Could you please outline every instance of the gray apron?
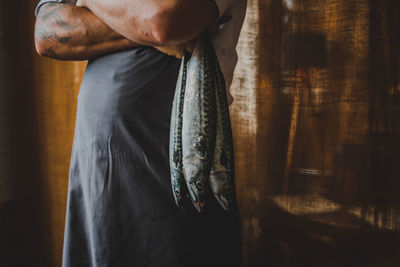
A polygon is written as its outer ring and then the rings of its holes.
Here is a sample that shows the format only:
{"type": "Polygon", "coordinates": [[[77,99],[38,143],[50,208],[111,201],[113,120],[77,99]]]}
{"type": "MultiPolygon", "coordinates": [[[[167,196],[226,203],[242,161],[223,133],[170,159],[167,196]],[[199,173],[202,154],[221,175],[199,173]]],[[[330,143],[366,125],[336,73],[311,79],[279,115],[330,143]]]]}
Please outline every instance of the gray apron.
{"type": "Polygon", "coordinates": [[[179,60],[161,53],[152,47],[139,47],[134,49],[103,56],[88,63],[78,97],[75,132],[70,167],[68,196],[63,257],[63,267],[79,266],[114,267],[152,267],[165,266],[178,267],[215,266],[241,266],[241,246],[239,220],[238,212],[226,213],[213,198],[207,202],[202,214],[198,213],[189,199],[181,208],[175,205],[171,187],[168,154],[170,118],[173,98],[180,64],[179,60]]]}

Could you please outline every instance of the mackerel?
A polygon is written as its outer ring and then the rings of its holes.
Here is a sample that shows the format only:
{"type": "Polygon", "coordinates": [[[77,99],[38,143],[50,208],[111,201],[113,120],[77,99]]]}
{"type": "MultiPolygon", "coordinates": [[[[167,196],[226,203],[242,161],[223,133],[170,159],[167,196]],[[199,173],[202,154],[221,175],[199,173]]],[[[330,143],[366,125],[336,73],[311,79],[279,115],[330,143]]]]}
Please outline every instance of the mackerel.
{"type": "Polygon", "coordinates": [[[222,73],[216,56],[214,56],[215,80],[216,102],[217,111],[216,138],[216,142],[212,167],[209,179],[211,188],[215,198],[226,211],[232,210],[234,203],[235,192],[234,181],[234,163],[233,142],[228,103],[226,92],[226,87],[224,77],[222,73]]]}
{"type": "Polygon", "coordinates": [[[216,133],[216,98],[214,86],[215,86],[215,72],[213,66],[211,50],[213,51],[211,40],[206,32],[200,36],[197,41],[191,57],[188,62],[186,86],[184,100],[182,124],[182,156],[183,172],[187,187],[192,201],[197,211],[202,212],[208,194],[211,194],[210,190],[209,179],[214,153],[216,133]]]}
{"type": "Polygon", "coordinates": [[[173,102],[171,115],[170,134],[169,148],[170,170],[171,182],[174,199],[177,206],[182,206],[186,190],[186,185],[183,174],[182,167],[182,118],[186,81],[187,68],[186,64],[189,57],[186,53],[182,59],[173,102]]]}

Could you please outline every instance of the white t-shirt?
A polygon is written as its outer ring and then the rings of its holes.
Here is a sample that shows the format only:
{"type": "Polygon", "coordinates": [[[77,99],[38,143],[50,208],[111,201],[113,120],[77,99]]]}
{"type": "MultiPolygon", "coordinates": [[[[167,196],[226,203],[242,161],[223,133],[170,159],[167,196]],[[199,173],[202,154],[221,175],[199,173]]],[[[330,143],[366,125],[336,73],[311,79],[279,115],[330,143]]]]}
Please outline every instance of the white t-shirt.
{"type": "Polygon", "coordinates": [[[221,69],[224,75],[225,80],[228,93],[228,99],[230,103],[234,100],[230,92],[230,86],[232,82],[234,70],[237,64],[238,58],[236,47],[246,12],[247,0],[215,0],[219,10],[219,16],[231,16],[232,18],[228,21],[220,25],[219,32],[214,36],[213,43],[221,69]]]}
{"type": "MultiPolygon", "coordinates": [[[[219,26],[219,30],[212,40],[226,83],[226,87],[228,92],[228,99],[230,103],[234,100],[230,92],[230,88],[233,78],[233,73],[238,60],[238,56],[236,51],[236,47],[246,12],[247,0],[214,0],[219,10],[219,17],[232,18],[219,26]]],[[[62,3],[66,0],[41,0],[38,4],[35,11],[36,16],[40,7],[47,2],[55,2],[62,3]]]]}

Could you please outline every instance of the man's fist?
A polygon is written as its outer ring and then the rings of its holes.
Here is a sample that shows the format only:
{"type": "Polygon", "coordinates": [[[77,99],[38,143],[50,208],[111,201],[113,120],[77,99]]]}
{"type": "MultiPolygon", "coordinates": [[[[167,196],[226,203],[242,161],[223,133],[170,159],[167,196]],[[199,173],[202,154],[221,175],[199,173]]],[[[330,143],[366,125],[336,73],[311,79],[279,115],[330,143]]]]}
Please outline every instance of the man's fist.
{"type": "Polygon", "coordinates": [[[161,52],[167,54],[167,55],[177,57],[175,58],[180,59],[183,57],[184,53],[185,50],[190,53],[192,53],[193,52],[196,39],[193,39],[189,41],[182,44],[178,46],[154,46],[154,48],[155,48],[161,52]]]}
{"type": "MultiPolygon", "coordinates": [[[[197,38],[195,38],[182,44],[178,46],[155,46],[156,49],[168,55],[173,56],[179,59],[181,59],[183,56],[185,50],[190,53],[192,53],[194,49],[195,43],[197,38]]],[[[213,22],[207,29],[212,38],[219,30],[219,26],[217,22],[213,22]]]]}

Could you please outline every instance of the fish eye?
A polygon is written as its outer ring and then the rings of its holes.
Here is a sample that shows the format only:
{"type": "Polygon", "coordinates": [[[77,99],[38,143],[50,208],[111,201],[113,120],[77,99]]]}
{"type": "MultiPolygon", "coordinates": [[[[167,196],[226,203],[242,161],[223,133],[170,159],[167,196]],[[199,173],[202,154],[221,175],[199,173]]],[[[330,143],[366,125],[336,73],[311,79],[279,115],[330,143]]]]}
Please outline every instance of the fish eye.
{"type": "Polygon", "coordinates": [[[204,187],[204,182],[200,181],[196,181],[195,184],[196,187],[200,190],[202,190],[204,187]]]}

